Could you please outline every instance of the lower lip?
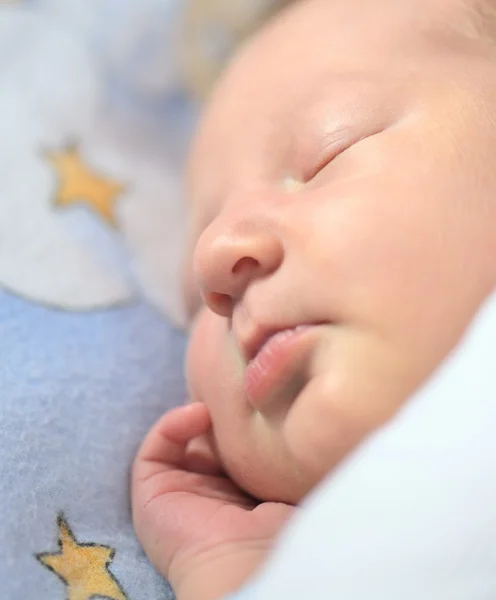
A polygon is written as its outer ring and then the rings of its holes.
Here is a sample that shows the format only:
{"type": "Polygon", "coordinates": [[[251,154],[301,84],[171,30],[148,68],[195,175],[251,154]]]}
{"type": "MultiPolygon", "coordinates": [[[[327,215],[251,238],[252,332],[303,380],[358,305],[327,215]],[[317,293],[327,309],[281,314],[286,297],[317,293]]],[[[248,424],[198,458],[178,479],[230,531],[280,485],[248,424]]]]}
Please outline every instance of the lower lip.
{"type": "Polygon", "coordinates": [[[257,409],[261,408],[267,399],[282,386],[290,380],[295,372],[295,364],[302,359],[307,346],[302,343],[306,334],[316,326],[314,325],[304,325],[291,329],[282,331],[276,334],[269,339],[250,363],[246,367],[244,378],[244,388],[250,402],[257,409]]]}

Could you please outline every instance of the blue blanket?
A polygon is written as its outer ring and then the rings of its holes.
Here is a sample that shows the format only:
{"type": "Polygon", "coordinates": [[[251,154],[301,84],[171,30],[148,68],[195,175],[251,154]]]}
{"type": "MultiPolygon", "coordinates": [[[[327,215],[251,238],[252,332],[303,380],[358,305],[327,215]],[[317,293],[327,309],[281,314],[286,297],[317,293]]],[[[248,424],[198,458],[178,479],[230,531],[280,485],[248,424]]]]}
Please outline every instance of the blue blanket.
{"type": "Polygon", "coordinates": [[[147,562],[134,536],[130,517],[128,477],[131,460],[148,427],[165,409],[185,400],[182,371],[184,339],[174,324],[182,320],[177,274],[183,227],[179,182],[184,151],[195,121],[196,107],[184,92],[172,59],[172,35],[180,4],[174,1],[80,0],[0,1],[0,424],[0,599],[87,600],[94,598],[145,600],[171,597],[170,589],[147,562]]]}

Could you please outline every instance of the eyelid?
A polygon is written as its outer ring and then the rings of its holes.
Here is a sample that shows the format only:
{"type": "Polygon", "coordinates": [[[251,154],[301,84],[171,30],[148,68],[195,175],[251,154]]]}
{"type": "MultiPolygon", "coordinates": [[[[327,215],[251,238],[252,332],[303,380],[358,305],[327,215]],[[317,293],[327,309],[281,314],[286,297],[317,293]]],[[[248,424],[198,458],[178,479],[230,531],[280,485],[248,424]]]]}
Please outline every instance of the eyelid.
{"type": "Polygon", "coordinates": [[[318,153],[317,158],[313,163],[312,168],[307,170],[304,174],[304,181],[309,182],[321,171],[340,155],[357,143],[367,138],[382,132],[388,126],[381,122],[372,127],[370,124],[360,124],[348,126],[332,131],[328,135],[321,138],[321,148],[318,153]]]}
{"type": "Polygon", "coordinates": [[[335,130],[320,138],[317,156],[312,157],[311,167],[303,173],[304,182],[307,182],[314,178],[321,170],[359,139],[358,135],[352,131],[350,127],[345,127],[341,129],[335,130]]]}

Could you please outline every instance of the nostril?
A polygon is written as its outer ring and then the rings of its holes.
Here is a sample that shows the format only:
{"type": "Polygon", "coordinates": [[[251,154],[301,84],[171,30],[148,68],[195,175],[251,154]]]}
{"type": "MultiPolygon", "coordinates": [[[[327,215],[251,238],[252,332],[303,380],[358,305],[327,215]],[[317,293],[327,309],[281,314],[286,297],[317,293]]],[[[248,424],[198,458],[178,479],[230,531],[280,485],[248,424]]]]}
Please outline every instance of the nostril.
{"type": "Polygon", "coordinates": [[[224,316],[230,316],[232,312],[232,306],[233,302],[231,296],[221,293],[214,292],[210,294],[208,305],[218,314],[224,316]]]}
{"type": "Polygon", "coordinates": [[[259,267],[259,262],[255,259],[251,257],[243,257],[236,262],[232,269],[232,274],[237,274],[248,271],[252,271],[259,267]]]}

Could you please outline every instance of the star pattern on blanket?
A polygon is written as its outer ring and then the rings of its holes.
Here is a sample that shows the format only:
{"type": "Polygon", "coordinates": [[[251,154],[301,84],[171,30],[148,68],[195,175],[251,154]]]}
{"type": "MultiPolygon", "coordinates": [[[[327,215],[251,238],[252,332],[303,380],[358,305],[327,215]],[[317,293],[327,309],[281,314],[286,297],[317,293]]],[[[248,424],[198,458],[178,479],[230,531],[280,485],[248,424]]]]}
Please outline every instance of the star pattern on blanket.
{"type": "Polygon", "coordinates": [[[124,186],[110,178],[99,173],[84,161],[76,145],[72,145],[61,151],[49,151],[44,154],[54,168],[59,178],[59,182],[54,201],[54,205],[62,208],[77,204],[82,204],[88,207],[110,226],[115,227],[116,221],[114,209],[117,198],[124,191],[124,186]]]}
{"type": "Polygon", "coordinates": [[[110,547],[93,543],[78,543],[62,513],[57,519],[58,529],[58,541],[59,551],[52,553],[46,552],[37,554],[36,557],[39,562],[59,577],[66,586],[67,600],[89,600],[99,597],[111,600],[129,600],[118,582],[108,568],[115,554],[115,550],[110,547]]]}

